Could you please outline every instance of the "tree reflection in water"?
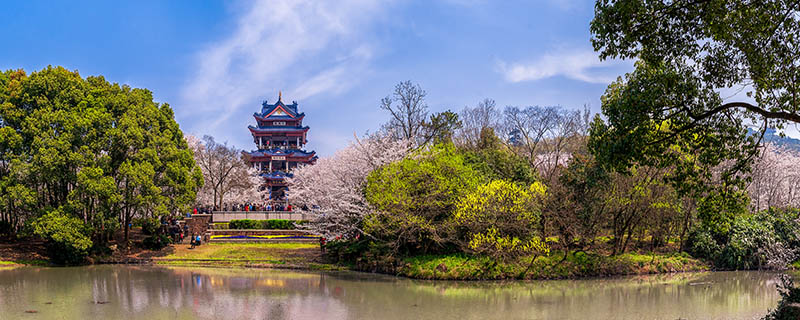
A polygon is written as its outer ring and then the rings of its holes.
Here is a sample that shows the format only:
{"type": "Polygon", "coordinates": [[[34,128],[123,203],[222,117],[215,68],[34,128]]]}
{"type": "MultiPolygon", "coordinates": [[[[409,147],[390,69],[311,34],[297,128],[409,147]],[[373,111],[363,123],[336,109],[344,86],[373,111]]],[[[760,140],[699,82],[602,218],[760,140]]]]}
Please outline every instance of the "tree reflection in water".
{"type": "Polygon", "coordinates": [[[23,316],[32,319],[220,319],[404,319],[415,318],[448,319],[657,319],[694,318],[713,319],[746,319],[757,318],[776,305],[778,297],[775,289],[777,274],[764,272],[724,272],[601,279],[516,282],[446,282],[422,281],[359,273],[320,273],[254,269],[179,268],[110,265],[68,268],[46,268],[24,267],[0,271],[0,318],[19,318],[27,309],[39,312],[23,316]]]}

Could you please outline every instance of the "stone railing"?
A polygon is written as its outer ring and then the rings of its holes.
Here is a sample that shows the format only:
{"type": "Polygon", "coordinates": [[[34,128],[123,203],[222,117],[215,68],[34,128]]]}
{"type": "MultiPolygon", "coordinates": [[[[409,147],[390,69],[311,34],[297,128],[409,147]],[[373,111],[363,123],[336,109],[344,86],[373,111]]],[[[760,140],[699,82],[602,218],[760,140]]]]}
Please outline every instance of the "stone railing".
{"type": "Polygon", "coordinates": [[[281,211],[216,211],[211,214],[213,222],[228,222],[232,220],[240,220],[242,219],[259,220],[284,219],[289,220],[308,220],[307,215],[299,212],[281,211]]]}

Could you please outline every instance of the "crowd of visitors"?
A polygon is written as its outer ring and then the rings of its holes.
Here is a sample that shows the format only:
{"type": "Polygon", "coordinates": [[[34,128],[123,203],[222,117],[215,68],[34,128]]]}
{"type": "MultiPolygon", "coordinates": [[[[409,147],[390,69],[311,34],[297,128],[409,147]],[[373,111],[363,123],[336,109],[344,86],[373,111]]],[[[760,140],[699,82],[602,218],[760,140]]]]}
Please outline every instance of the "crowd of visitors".
{"type": "Polygon", "coordinates": [[[227,204],[223,205],[222,211],[292,211],[293,207],[289,204],[281,203],[272,203],[266,202],[268,203],[254,204],[256,203],[235,204],[229,205],[227,204]]]}
{"type": "Polygon", "coordinates": [[[279,211],[290,212],[294,210],[293,206],[291,204],[279,202],[273,203],[268,202],[259,204],[255,203],[233,204],[224,203],[221,209],[218,205],[214,207],[210,206],[203,206],[194,208],[191,214],[209,214],[215,211],[279,211]]]}
{"type": "Polygon", "coordinates": [[[169,234],[174,243],[182,243],[184,238],[188,235],[188,226],[184,223],[182,228],[176,219],[173,218],[168,220],[163,217],[161,219],[161,227],[165,233],[169,234]]]}
{"type": "MultiPolygon", "coordinates": [[[[202,240],[201,235],[197,234],[193,234],[189,235],[189,226],[185,223],[182,224],[177,220],[173,218],[168,220],[162,217],[161,222],[162,231],[168,234],[174,243],[182,243],[188,238],[192,248],[201,244],[202,240]]],[[[204,241],[208,241],[207,237],[204,241]]]]}

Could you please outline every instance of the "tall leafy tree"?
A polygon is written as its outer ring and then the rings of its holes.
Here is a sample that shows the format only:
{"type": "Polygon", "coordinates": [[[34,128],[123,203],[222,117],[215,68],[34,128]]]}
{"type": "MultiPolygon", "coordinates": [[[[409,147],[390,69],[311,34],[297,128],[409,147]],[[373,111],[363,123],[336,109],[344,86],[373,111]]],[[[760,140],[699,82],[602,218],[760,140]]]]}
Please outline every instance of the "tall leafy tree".
{"type": "Polygon", "coordinates": [[[135,216],[152,217],[177,213],[193,203],[197,190],[204,182],[169,105],[154,102],[151,91],[108,82],[102,76],[83,78],[78,73],[59,67],[48,67],[29,75],[21,70],[4,72],[0,76],[0,199],[1,218],[17,227],[30,218],[55,211],[77,219],[88,227],[94,240],[103,240],[120,227],[125,228],[126,239],[131,219],[135,216]]]}
{"type": "Polygon", "coordinates": [[[735,0],[720,1],[710,0],[597,0],[595,18],[591,23],[592,43],[602,58],[639,59],[635,71],[611,85],[603,99],[603,111],[609,124],[596,123],[593,134],[598,134],[593,147],[603,161],[625,167],[634,161],[663,162],[667,165],[688,161],[700,166],[702,172],[684,172],[687,179],[693,175],[708,176],[707,169],[732,159],[736,164],[727,168],[723,175],[730,182],[735,182],[736,173],[748,169],[758,146],[758,137],[747,136],[746,125],[757,124],[764,130],[771,127],[781,128],[788,123],[800,123],[800,4],[798,0],[769,0],[765,1],[735,0]],[[719,92],[722,88],[742,88],[754,102],[738,101],[724,101],[719,92]]]}

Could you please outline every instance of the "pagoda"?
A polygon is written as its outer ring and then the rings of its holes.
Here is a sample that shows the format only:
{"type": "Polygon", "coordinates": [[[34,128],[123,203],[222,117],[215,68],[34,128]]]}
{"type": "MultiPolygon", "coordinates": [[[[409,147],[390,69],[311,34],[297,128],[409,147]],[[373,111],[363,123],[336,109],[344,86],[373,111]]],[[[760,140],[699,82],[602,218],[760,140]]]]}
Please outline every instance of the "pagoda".
{"type": "Polygon", "coordinates": [[[292,177],[291,170],[302,164],[312,164],[316,161],[317,157],[314,151],[306,151],[302,148],[307,142],[307,134],[309,127],[302,124],[305,113],[298,113],[298,104],[294,100],[291,105],[283,103],[280,92],[277,102],[270,104],[264,101],[260,112],[253,113],[258,126],[248,126],[258,150],[249,152],[249,160],[254,168],[259,169],[260,174],[265,180],[265,186],[269,191],[271,201],[282,201],[286,199],[285,193],[287,189],[285,178],[292,177]]]}

